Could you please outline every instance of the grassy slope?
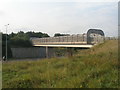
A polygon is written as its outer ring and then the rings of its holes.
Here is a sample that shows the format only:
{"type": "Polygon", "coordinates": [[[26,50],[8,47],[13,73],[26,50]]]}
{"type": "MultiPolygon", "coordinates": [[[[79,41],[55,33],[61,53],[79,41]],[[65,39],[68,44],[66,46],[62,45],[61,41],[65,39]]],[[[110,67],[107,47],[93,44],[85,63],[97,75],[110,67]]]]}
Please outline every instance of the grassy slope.
{"type": "Polygon", "coordinates": [[[72,57],[66,58],[55,58],[46,60],[34,61],[19,61],[21,62],[15,61],[11,62],[3,63],[3,88],[13,87],[16,88],[20,87],[23,88],[29,87],[36,88],[51,88],[55,87],[60,88],[68,88],[66,87],[73,88],[82,88],[86,87],[93,88],[101,88],[107,87],[114,88],[118,86],[118,61],[117,63],[118,53],[117,40],[113,40],[109,41],[106,41],[105,43],[98,45],[91,49],[82,51],[79,51],[78,55],[72,57]]]}

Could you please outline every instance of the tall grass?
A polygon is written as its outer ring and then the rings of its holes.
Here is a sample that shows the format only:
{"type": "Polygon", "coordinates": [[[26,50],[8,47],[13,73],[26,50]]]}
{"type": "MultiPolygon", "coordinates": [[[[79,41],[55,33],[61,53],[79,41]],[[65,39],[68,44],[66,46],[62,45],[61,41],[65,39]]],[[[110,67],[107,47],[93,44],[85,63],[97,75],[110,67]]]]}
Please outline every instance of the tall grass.
{"type": "Polygon", "coordinates": [[[73,57],[60,58],[56,58],[48,59],[37,61],[15,61],[7,62],[3,63],[3,88],[116,88],[119,86],[118,81],[118,45],[117,40],[110,40],[98,45],[88,50],[82,50],[78,51],[78,54],[73,56],[73,57]]]}

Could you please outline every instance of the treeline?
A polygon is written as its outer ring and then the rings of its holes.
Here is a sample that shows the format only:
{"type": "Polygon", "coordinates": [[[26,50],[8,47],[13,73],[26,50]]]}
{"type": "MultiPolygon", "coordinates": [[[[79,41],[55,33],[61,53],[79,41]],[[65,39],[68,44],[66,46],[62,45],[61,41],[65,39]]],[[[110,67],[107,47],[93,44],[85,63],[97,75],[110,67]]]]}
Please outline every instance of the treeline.
{"type": "MultiPolygon", "coordinates": [[[[40,38],[45,37],[49,37],[49,35],[45,33],[39,32],[30,32],[32,31],[24,33],[25,32],[21,31],[17,33],[13,33],[13,31],[11,34],[7,34],[7,48],[8,58],[12,57],[12,55],[11,48],[14,47],[32,47],[32,42],[30,40],[31,37],[35,37],[40,38]]],[[[6,56],[6,34],[2,34],[2,56],[6,56]]]]}
{"type": "MultiPolygon", "coordinates": [[[[13,33],[13,31],[11,34],[7,35],[7,39],[10,46],[13,47],[31,47],[32,45],[31,41],[30,43],[30,38],[32,37],[36,37],[40,38],[45,37],[49,37],[49,35],[45,33],[37,32],[29,32],[23,33],[25,32],[21,31],[17,33],[13,33]]],[[[6,34],[1,35],[3,36],[2,40],[4,41],[2,42],[6,41],[6,34]]]]}
{"type": "Polygon", "coordinates": [[[54,37],[61,36],[69,36],[71,34],[64,34],[56,33],[55,32],[54,37]]]}

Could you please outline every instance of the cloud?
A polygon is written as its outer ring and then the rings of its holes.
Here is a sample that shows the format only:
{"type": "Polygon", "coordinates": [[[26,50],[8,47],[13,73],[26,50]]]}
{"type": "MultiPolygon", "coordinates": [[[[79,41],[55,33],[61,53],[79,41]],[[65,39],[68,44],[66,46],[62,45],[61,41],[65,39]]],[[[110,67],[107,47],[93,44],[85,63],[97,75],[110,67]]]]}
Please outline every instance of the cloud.
{"type": "MultiPolygon", "coordinates": [[[[74,34],[78,34],[84,33],[90,28],[99,28],[105,31],[106,35],[116,35],[117,31],[116,24],[117,26],[117,3],[113,3],[93,2],[38,2],[40,3],[34,2],[35,3],[27,2],[9,2],[11,3],[6,3],[2,6],[0,6],[4,12],[6,12],[7,15],[3,17],[0,17],[0,18],[2,21],[1,23],[0,21],[0,26],[3,26],[7,23],[10,23],[9,30],[9,32],[13,31],[16,32],[20,30],[28,31],[31,30],[45,32],[51,35],[51,36],[55,33],[57,32],[74,34]],[[115,30],[115,32],[112,31],[115,30]]],[[[4,27],[3,27],[3,31],[5,30],[4,27]]]]}
{"type": "Polygon", "coordinates": [[[5,14],[5,12],[1,11],[0,12],[0,16],[6,15],[5,14]]]}
{"type": "Polygon", "coordinates": [[[57,18],[58,20],[57,25],[59,25],[55,27],[54,26],[53,31],[59,30],[58,31],[64,32],[68,32],[67,31],[71,33],[81,33],[85,32],[90,28],[99,28],[105,31],[105,32],[107,36],[110,35],[115,35],[113,36],[117,35],[117,12],[116,8],[113,3],[101,3],[100,5],[100,3],[76,3],[79,5],[74,5],[76,6],[69,8],[71,7],[64,6],[66,7],[62,6],[61,11],[58,12],[60,12],[57,18]],[[86,7],[84,7],[84,5],[85,4],[85,6],[88,6],[86,7]],[[60,28],[57,28],[58,27],[60,28]]]}

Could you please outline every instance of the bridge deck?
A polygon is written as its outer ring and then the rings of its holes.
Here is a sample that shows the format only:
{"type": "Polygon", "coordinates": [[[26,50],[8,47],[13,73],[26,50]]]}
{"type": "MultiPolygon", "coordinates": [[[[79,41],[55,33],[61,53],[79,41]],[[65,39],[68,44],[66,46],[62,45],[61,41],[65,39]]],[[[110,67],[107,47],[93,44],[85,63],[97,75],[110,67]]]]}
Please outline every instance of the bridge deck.
{"type": "Polygon", "coordinates": [[[49,47],[73,47],[86,48],[90,48],[94,46],[92,45],[33,45],[36,46],[49,47]]]}

